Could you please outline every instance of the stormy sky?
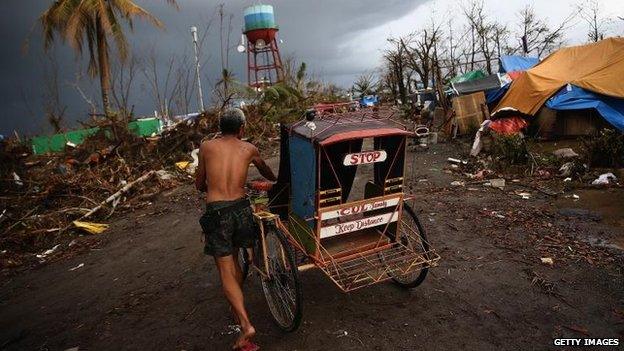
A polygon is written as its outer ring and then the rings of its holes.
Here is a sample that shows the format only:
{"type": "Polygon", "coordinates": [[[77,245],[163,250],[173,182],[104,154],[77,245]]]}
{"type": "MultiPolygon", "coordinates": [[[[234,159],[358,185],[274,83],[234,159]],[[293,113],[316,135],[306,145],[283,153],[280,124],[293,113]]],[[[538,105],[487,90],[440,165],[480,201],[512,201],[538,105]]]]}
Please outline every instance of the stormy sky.
{"type": "MultiPolygon", "coordinates": [[[[294,56],[299,61],[305,61],[314,77],[348,88],[359,74],[375,70],[380,64],[387,36],[407,34],[423,26],[433,16],[442,21],[459,21],[460,0],[316,0],[268,0],[264,2],[274,5],[280,32],[282,56],[294,56]]],[[[44,117],[46,83],[54,70],[43,51],[40,27],[36,25],[38,16],[51,4],[53,0],[4,0],[0,17],[0,134],[8,135],[15,129],[23,134],[48,133],[50,128],[44,117]],[[23,50],[28,41],[28,51],[23,50]]],[[[178,0],[180,11],[166,5],[164,0],[136,0],[139,4],[161,19],[166,26],[166,30],[158,30],[140,20],[135,23],[134,32],[127,34],[134,56],[143,60],[150,56],[156,58],[161,78],[167,71],[167,63],[173,56],[178,60],[192,53],[189,27],[196,24],[203,31],[210,24],[202,50],[204,94],[210,99],[212,87],[220,70],[219,27],[215,12],[218,3],[225,2],[225,10],[233,15],[232,46],[239,42],[243,8],[254,2],[238,0],[178,0]]],[[[76,126],[75,120],[85,119],[89,110],[88,104],[75,87],[77,83],[85,97],[99,103],[99,87],[96,81],[90,82],[84,71],[84,59],[77,59],[72,50],[59,41],[50,52],[58,66],[58,81],[61,103],[67,106],[65,126],[76,126]]],[[[569,0],[530,1],[526,0],[488,1],[486,5],[488,13],[500,20],[511,24],[517,20],[516,12],[527,4],[533,4],[538,14],[557,24],[570,13],[577,1],[569,0]]],[[[155,101],[143,76],[139,71],[130,97],[136,114],[142,116],[153,114],[155,101]]],[[[610,35],[624,35],[624,22],[616,17],[624,15],[624,3],[620,0],[598,0],[606,15],[615,19],[608,26],[610,35]]],[[[573,44],[584,42],[586,30],[580,20],[576,20],[566,32],[566,43],[573,44]]],[[[245,57],[233,50],[230,57],[230,67],[239,80],[246,80],[245,57]]]]}

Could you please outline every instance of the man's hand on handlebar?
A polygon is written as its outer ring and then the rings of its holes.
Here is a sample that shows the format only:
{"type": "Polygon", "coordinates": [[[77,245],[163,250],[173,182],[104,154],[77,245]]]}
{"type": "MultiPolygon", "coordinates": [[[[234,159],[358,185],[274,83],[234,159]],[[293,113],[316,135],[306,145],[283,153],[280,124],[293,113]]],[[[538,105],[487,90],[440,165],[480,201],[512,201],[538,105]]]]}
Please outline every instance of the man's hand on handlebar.
{"type": "Polygon", "coordinates": [[[269,191],[273,187],[274,183],[269,181],[261,180],[253,180],[247,183],[247,188],[248,188],[255,191],[269,191]]]}

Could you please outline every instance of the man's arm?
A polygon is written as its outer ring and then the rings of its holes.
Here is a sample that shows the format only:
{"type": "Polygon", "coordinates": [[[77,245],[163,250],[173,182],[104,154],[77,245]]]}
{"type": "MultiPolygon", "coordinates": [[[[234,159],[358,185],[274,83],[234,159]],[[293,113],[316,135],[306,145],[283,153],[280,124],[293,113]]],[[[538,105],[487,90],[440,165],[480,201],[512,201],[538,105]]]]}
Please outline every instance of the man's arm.
{"type": "Polygon", "coordinates": [[[206,176],[206,171],[204,158],[205,150],[204,144],[202,143],[199,153],[198,157],[199,161],[195,173],[195,186],[198,191],[203,192],[207,191],[206,176]]]}
{"type": "Polygon", "coordinates": [[[261,175],[268,180],[273,182],[277,181],[277,179],[270,167],[267,165],[260,155],[259,151],[254,145],[253,149],[252,162],[256,167],[261,175]]]}

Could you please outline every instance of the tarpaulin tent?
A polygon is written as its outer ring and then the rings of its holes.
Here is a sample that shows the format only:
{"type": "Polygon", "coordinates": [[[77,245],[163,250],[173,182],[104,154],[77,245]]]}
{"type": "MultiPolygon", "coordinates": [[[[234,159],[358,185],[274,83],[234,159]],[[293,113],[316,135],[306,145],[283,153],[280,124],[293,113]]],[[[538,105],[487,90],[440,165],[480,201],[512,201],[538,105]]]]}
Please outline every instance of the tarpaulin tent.
{"type": "Polygon", "coordinates": [[[499,73],[505,73],[519,71],[525,71],[533,67],[539,63],[539,59],[534,57],[528,57],[513,55],[502,55],[499,59],[499,73]]]}
{"type": "Polygon", "coordinates": [[[621,83],[621,79],[624,75],[624,38],[609,38],[593,44],[564,48],[557,51],[549,56],[536,66],[528,70],[512,83],[508,92],[497,105],[494,113],[503,108],[510,108],[528,115],[535,115],[546,101],[563,87],[569,84],[600,94],[617,98],[624,98],[624,84],[621,83]]]}
{"type": "Polygon", "coordinates": [[[593,108],[609,123],[621,131],[624,131],[624,99],[618,99],[594,93],[572,85],[567,85],[546,102],[546,106],[554,110],[569,110],[588,109],[593,108]]]}
{"type": "Polygon", "coordinates": [[[473,70],[475,71],[470,71],[452,78],[450,82],[453,83],[459,83],[484,78],[486,77],[486,75],[483,71],[479,70],[473,70]]]}

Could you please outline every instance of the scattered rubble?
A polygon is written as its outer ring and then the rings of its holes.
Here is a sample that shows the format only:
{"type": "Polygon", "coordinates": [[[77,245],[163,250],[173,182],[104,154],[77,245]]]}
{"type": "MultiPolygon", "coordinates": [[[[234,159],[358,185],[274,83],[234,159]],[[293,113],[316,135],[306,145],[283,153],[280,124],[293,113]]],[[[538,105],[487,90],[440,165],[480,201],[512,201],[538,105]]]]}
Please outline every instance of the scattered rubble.
{"type": "Polygon", "coordinates": [[[106,224],[78,221],[77,220],[72,222],[75,227],[78,228],[82,229],[87,232],[91,234],[100,234],[107,230],[108,229],[108,225],[106,224]]]}
{"type": "Polygon", "coordinates": [[[609,173],[602,174],[595,180],[590,184],[594,185],[605,185],[617,182],[617,178],[613,173],[609,172],[609,173]]]}
{"type": "MultiPolygon", "coordinates": [[[[63,152],[43,155],[33,155],[29,144],[15,138],[0,140],[0,250],[7,252],[0,257],[0,272],[6,268],[41,264],[37,256],[50,257],[46,250],[53,246],[55,258],[71,248],[68,244],[81,235],[104,233],[107,228],[107,219],[115,213],[138,209],[147,205],[162,191],[190,181],[198,162],[197,156],[201,142],[207,138],[214,138],[218,133],[218,111],[203,112],[196,120],[182,122],[166,129],[159,135],[146,138],[120,132],[114,140],[105,132],[106,126],[100,126],[101,131],[89,137],[80,145],[68,145],[63,152]]],[[[273,122],[262,117],[252,110],[248,112],[248,139],[263,150],[269,145],[276,145],[275,138],[279,133],[273,122]]]]}
{"type": "Polygon", "coordinates": [[[572,158],[579,157],[579,153],[578,155],[572,148],[564,148],[556,150],[552,153],[556,156],[560,158],[566,159],[567,158],[572,158]]]}
{"type": "Polygon", "coordinates": [[[505,183],[506,185],[505,179],[499,178],[497,179],[491,179],[489,184],[490,184],[491,187],[501,189],[501,190],[505,188],[505,183]]]}
{"type": "Polygon", "coordinates": [[[69,271],[74,271],[79,269],[83,267],[84,267],[84,263],[81,263],[76,266],[69,269],[69,271]]]}

